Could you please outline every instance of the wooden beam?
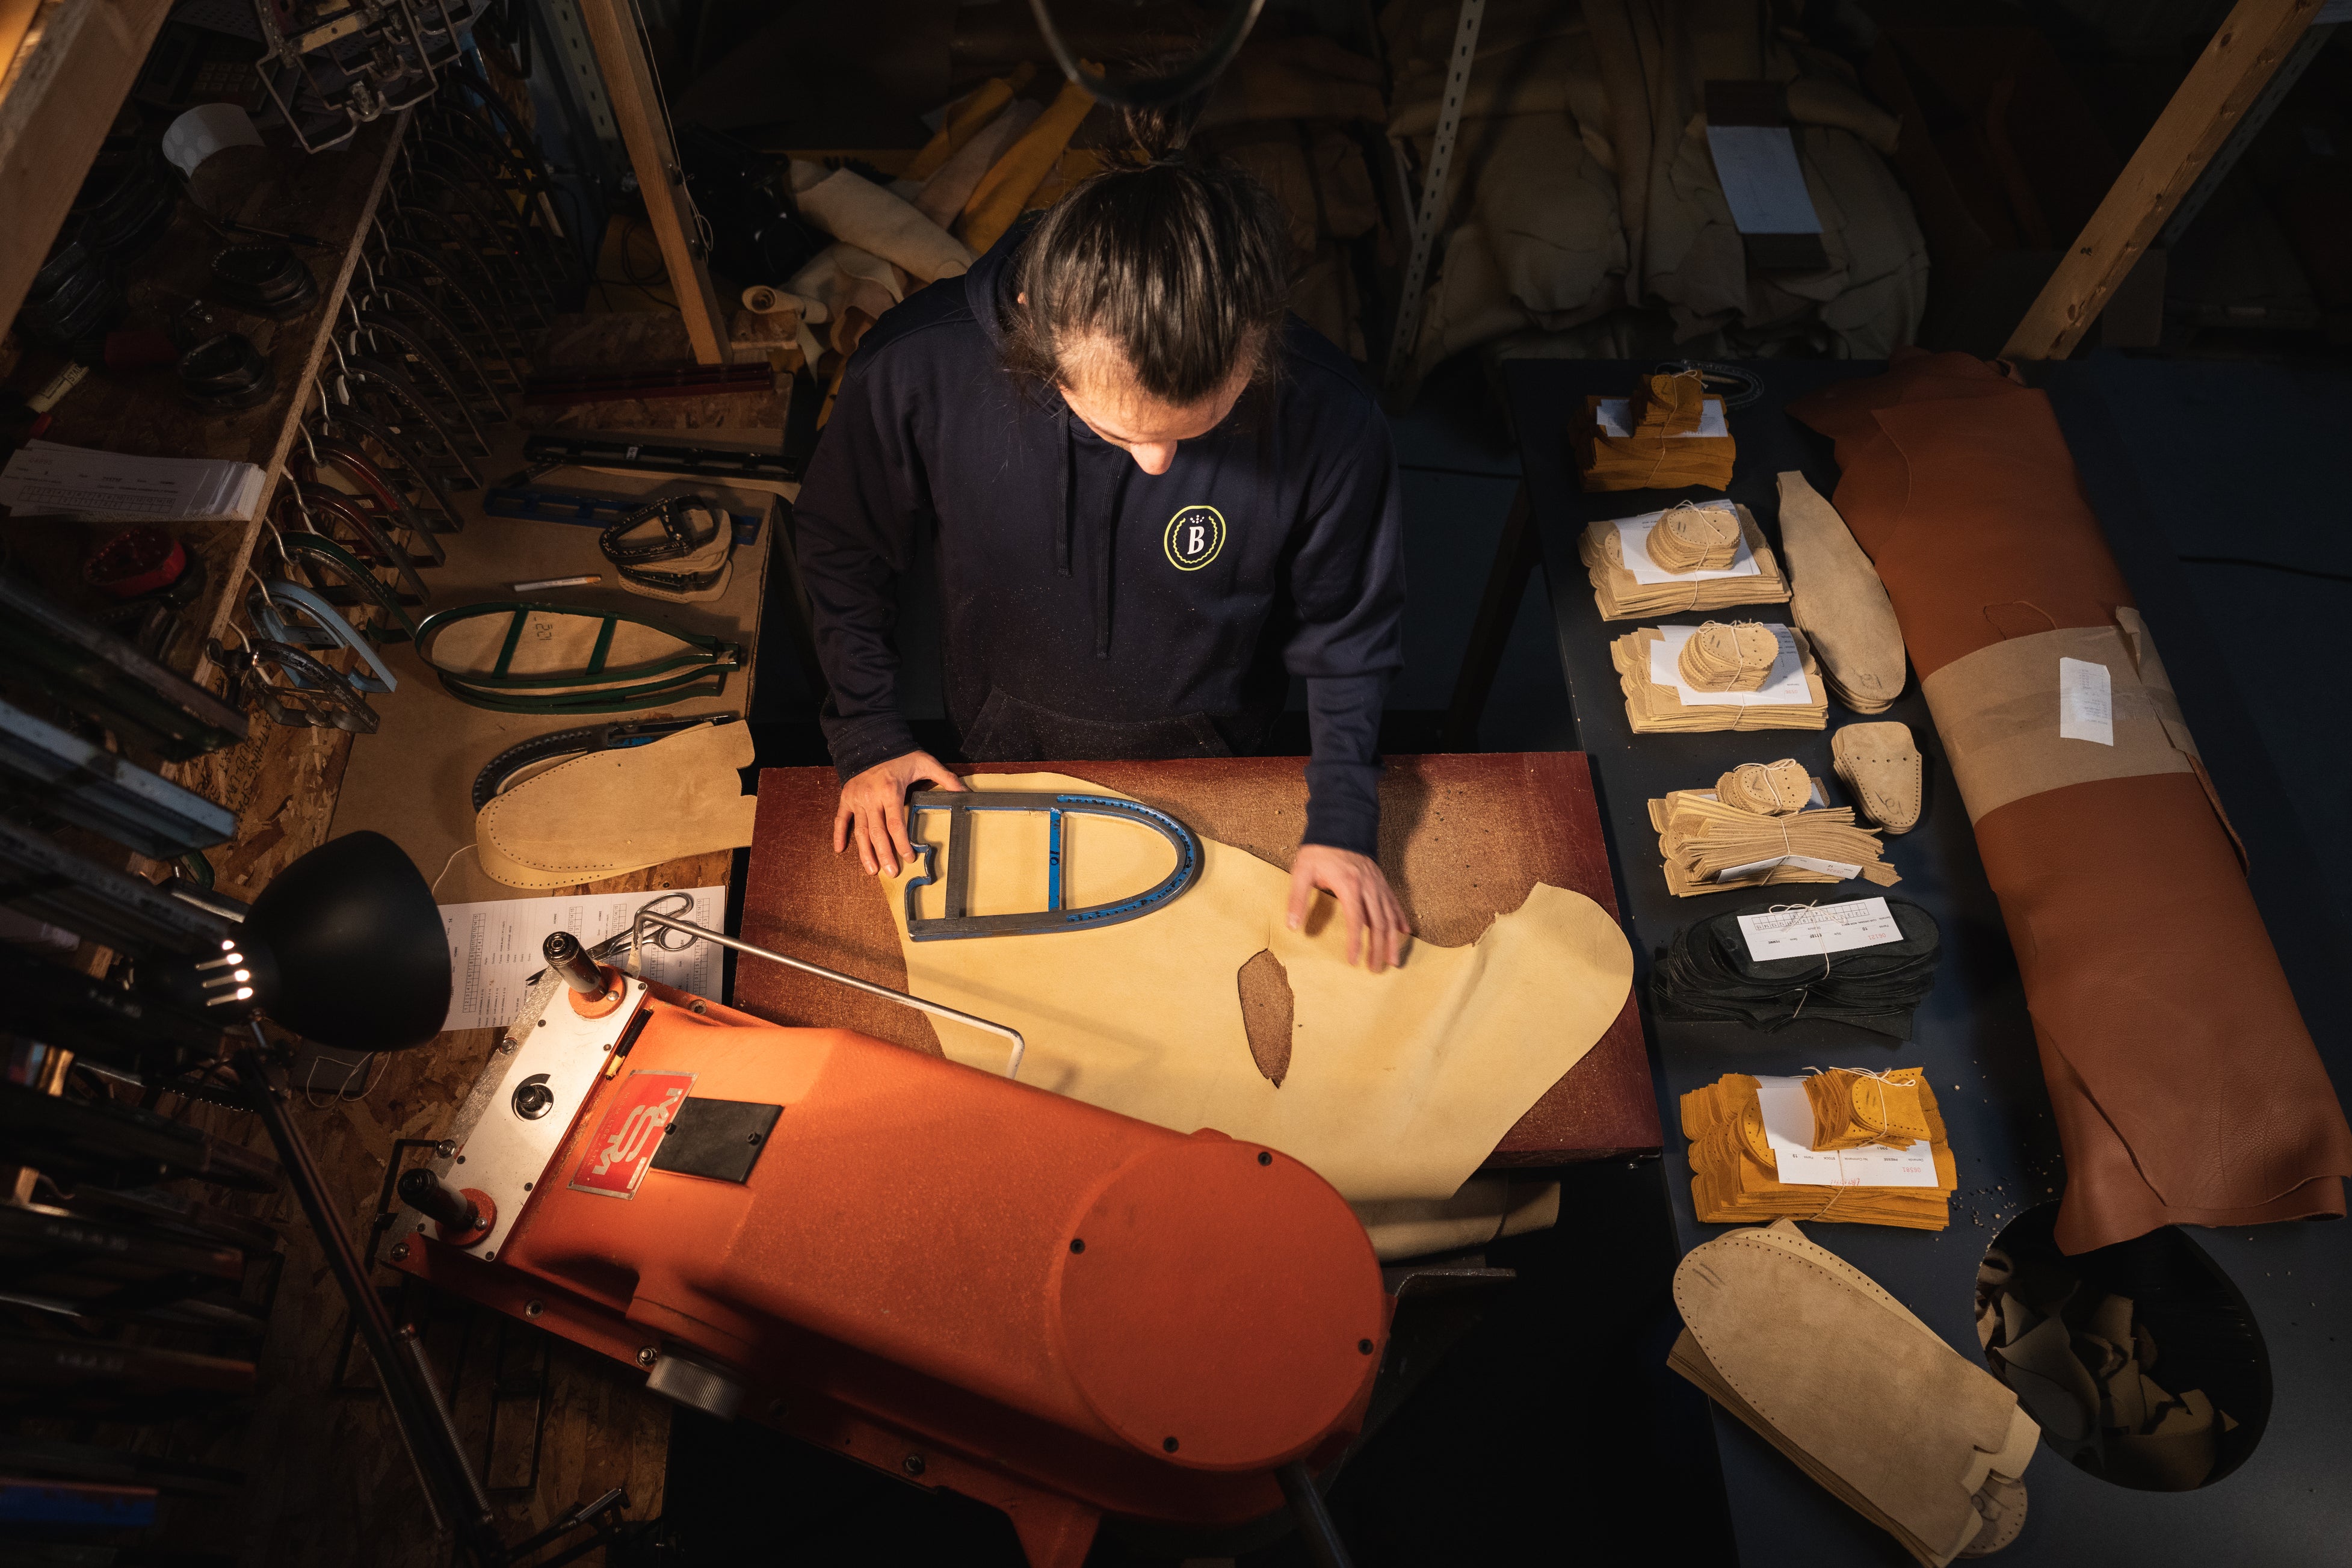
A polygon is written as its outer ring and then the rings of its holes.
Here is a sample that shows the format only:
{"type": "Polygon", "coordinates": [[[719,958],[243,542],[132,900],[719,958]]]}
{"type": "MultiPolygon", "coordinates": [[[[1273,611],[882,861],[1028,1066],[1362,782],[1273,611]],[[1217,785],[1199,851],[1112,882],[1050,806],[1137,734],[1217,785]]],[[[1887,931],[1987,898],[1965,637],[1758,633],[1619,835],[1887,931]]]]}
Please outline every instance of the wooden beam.
{"type": "Polygon", "coordinates": [[[2321,9],[2321,0],[2239,0],[2009,340],[2003,357],[2034,360],[2067,357],[2219,150],[2321,9]]]}
{"type": "Polygon", "coordinates": [[[628,153],[650,220],[665,260],[673,294],[685,321],[696,360],[704,364],[728,363],[726,319],[712,283],[685,192],[682,164],[670,132],[659,89],[639,39],[634,0],[576,0],[601,68],[614,121],[628,153]]]}
{"type": "MultiPolygon", "coordinates": [[[[43,0],[0,65],[0,324],[15,317],[173,0],[43,0]]],[[[15,7],[0,5],[8,12],[9,32],[21,21],[15,7]]]]}

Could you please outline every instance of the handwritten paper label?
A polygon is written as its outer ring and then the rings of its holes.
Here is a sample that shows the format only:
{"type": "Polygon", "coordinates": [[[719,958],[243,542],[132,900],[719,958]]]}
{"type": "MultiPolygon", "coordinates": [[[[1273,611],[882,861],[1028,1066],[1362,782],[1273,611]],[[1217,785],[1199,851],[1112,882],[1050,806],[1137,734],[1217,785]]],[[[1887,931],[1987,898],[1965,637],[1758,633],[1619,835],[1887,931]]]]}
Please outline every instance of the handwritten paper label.
{"type": "Polygon", "coordinates": [[[1874,1146],[1838,1151],[1814,1152],[1815,1123],[1802,1078],[1759,1077],[1759,1099],[1769,1146],[1776,1158],[1778,1180],[1788,1184],[1830,1186],[1937,1187],[1931,1143],[1922,1139],[1901,1150],[1874,1146]]]}
{"type": "Polygon", "coordinates": [[[1884,897],[1740,916],[1738,921],[1751,959],[1759,962],[1793,958],[1814,957],[1900,941],[1903,935],[1884,897]]]}
{"type": "Polygon", "coordinates": [[[2089,742],[2114,747],[2112,676],[2105,664],[2061,657],[2060,662],[2060,737],[2089,742]]]}

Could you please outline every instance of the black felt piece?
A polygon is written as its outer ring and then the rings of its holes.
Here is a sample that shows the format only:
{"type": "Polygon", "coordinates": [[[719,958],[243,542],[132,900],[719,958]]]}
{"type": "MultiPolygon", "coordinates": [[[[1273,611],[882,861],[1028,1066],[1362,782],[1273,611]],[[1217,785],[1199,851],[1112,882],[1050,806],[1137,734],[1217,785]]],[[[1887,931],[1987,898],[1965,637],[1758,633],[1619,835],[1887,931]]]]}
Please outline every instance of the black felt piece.
{"type": "Polygon", "coordinates": [[[782,1111],[781,1105],[689,1097],[679,1108],[650,1164],[650,1169],[738,1183],[746,1183],[782,1111]]]}
{"type": "Polygon", "coordinates": [[[1900,1039],[1909,1038],[1913,1009],[1932,990],[1941,945],[1939,927],[1931,913],[1909,900],[1888,897],[1886,902],[1903,936],[1900,941],[1816,957],[1753,960],[1738,918],[1763,912],[1773,905],[1762,902],[1709,917],[1684,929],[1659,952],[1652,978],[1654,1000],[1662,1016],[1678,1019],[1736,1019],[1758,1029],[1777,1030],[1803,1016],[1841,1021],[1900,1039]]]}

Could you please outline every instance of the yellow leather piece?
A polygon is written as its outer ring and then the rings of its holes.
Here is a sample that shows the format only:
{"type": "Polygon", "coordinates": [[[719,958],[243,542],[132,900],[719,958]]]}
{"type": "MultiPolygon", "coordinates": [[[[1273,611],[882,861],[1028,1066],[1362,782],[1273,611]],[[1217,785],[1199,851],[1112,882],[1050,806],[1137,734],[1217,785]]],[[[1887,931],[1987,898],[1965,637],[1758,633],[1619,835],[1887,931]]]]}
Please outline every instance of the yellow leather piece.
{"type": "MultiPolygon", "coordinates": [[[[905,936],[904,873],[878,884],[899,933],[910,993],[1022,1030],[1027,1045],[1022,1081],[1185,1132],[1204,1127],[1278,1149],[1311,1165],[1352,1202],[1451,1198],[1524,1111],[1586,1053],[1618,1015],[1632,982],[1631,949],[1613,919],[1583,895],[1541,884],[1468,948],[1414,942],[1402,967],[1375,975],[1346,963],[1346,931],[1328,896],[1318,896],[1303,930],[1287,930],[1288,873],[1249,854],[1205,837],[1199,881],[1167,908],[1119,925],[1055,933],[913,942],[905,936]],[[1293,1047],[1281,1086],[1270,1082],[1253,1060],[1234,976],[1261,950],[1281,963],[1294,998],[1293,1047]]],[[[1173,865],[1171,847],[1149,829],[1111,819],[1066,818],[1066,904],[1078,908],[1150,888],[1173,865]]],[[[1046,827],[1043,815],[990,814],[973,816],[969,911],[980,914],[1045,908],[1046,827]]],[[[970,1066],[1002,1071],[1003,1039],[942,1021],[936,1026],[945,1054],[970,1066]]],[[[1114,794],[1062,774],[987,774],[968,781],[984,790],[1066,790],[1114,794]]],[[[946,869],[944,819],[917,824],[946,869]]],[[[943,891],[920,889],[924,916],[941,912],[943,891]]]]}
{"type": "Polygon", "coordinates": [[[531,776],[489,801],[476,817],[476,844],[483,872],[507,886],[531,889],[567,887],[623,874],[681,857],[750,845],[757,797],[741,794],[738,771],[752,764],[754,749],[747,723],[698,726],[641,746],[591,752],[531,776]]]}

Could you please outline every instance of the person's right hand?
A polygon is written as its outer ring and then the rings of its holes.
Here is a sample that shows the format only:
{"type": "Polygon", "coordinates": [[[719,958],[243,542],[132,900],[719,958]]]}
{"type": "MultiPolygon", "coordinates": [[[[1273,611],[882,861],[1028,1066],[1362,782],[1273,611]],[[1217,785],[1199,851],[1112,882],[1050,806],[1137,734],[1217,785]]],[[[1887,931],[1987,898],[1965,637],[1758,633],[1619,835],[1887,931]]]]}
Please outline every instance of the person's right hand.
{"type": "Polygon", "coordinates": [[[936,758],[919,749],[897,757],[856,774],[843,785],[834,829],[834,848],[837,855],[855,840],[864,869],[870,875],[883,869],[894,876],[915,856],[908,838],[905,796],[910,784],[926,780],[940,790],[964,792],[969,787],[936,758]]]}

